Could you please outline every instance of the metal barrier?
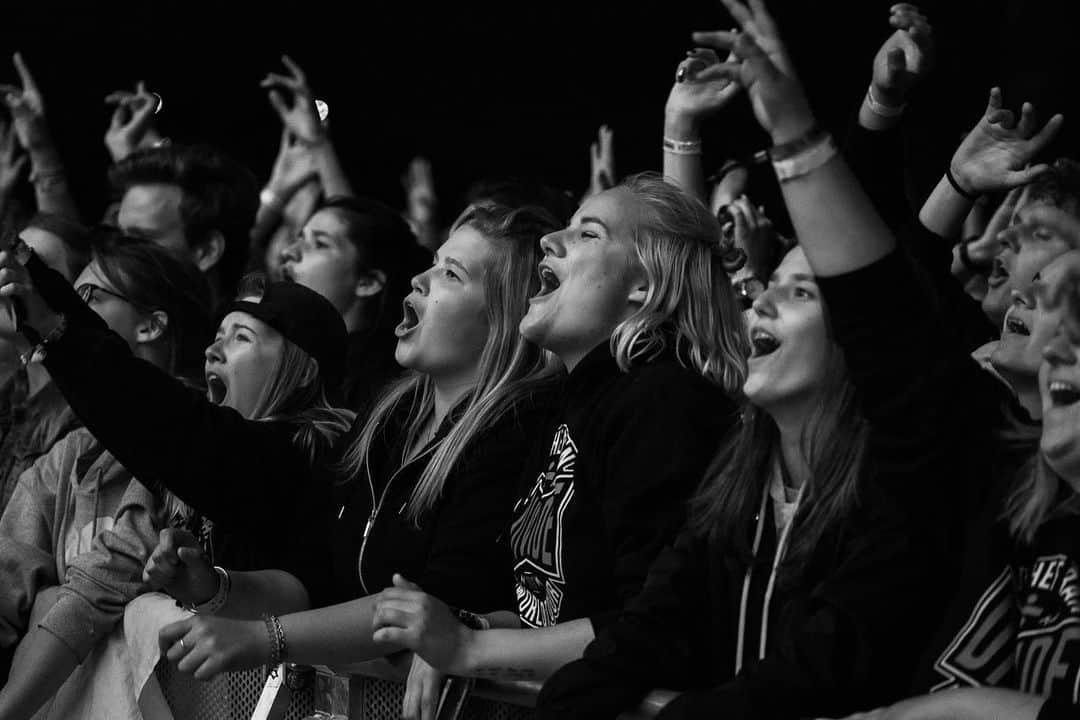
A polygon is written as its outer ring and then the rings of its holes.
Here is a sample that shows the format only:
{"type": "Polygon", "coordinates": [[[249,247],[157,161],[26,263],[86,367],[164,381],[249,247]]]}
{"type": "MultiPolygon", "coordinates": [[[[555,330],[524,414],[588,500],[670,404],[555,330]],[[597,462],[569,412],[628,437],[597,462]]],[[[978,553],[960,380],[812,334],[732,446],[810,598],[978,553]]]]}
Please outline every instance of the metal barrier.
{"type": "MultiPolygon", "coordinates": [[[[157,674],[164,695],[176,720],[397,720],[400,716],[407,670],[382,659],[335,669],[287,666],[281,682],[271,683],[264,669],[224,674],[210,682],[200,682],[178,672],[166,662],[159,665],[157,674]],[[261,697],[264,705],[257,715],[256,709],[261,697]]],[[[500,682],[477,679],[459,704],[446,701],[454,694],[449,688],[437,715],[438,720],[528,720],[534,716],[533,708],[542,683],[525,681],[500,682]]],[[[649,720],[677,694],[669,691],[652,691],[638,709],[621,715],[621,720],[649,720]]],[[[453,677],[448,686],[466,681],[453,677]]]]}

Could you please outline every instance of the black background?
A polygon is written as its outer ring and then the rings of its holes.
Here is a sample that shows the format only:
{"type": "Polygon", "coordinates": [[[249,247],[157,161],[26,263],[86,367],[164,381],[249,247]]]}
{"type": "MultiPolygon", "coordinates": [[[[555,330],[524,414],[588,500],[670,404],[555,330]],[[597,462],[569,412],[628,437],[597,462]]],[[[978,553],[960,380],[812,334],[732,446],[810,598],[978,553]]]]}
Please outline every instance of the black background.
{"type": "MultiPolygon", "coordinates": [[[[96,216],[105,202],[103,134],[109,118],[103,96],[143,80],[166,99],[159,126],[176,141],[207,141],[229,151],[266,181],[281,129],[258,83],[286,51],[305,68],[317,96],[330,103],[333,135],[357,189],[401,207],[400,177],[410,157],[421,152],[432,159],[437,188],[449,212],[455,208],[468,184],[482,176],[531,175],[579,195],[588,180],[588,147],[601,121],[614,126],[618,173],[658,168],[663,105],[676,64],[690,46],[690,31],[732,26],[719,2],[576,2],[520,3],[300,2],[285,6],[219,2],[8,3],[0,23],[0,52],[22,51],[45,94],[50,121],[86,212],[96,216]]],[[[940,48],[937,69],[908,111],[913,159],[928,183],[938,176],[961,131],[978,119],[991,84],[1002,84],[1008,105],[1031,99],[1045,119],[1053,111],[1066,110],[1066,127],[1056,151],[1076,150],[1080,113],[1070,119],[1075,102],[1076,39],[1068,2],[998,0],[980,1],[922,3],[934,26],[940,48]]],[[[840,3],[774,0],[771,4],[820,118],[837,129],[858,106],[869,80],[872,56],[887,34],[889,0],[840,3]]],[[[717,166],[727,153],[751,151],[765,146],[743,99],[717,117],[707,129],[707,164],[717,166]]],[[[0,82],[16,78],[10,63],[0,63],[0,82]]]]}

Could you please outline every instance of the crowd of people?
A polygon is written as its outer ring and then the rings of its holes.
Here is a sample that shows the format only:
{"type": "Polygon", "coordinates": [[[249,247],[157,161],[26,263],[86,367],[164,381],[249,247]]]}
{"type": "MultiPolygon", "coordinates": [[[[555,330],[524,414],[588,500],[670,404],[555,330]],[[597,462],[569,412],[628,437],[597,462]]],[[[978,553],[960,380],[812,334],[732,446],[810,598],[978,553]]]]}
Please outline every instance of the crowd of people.
{"type": "Polygon", "coordinates": [[[612,129],[603,126],[591,151],[591,178],[579,204],[535,181],[477,181],[456,220],[441,226],[429,163],[419,158],[408,169],[404,213],[353,190],[304,71],[288,57],[262,81],[283,133],[267,184],[215,147],[173,144],[154,127],[161,99],[143,84],[108,96],[115,109],[105,137],[114,203],[92,222],[79,213],[30,68],[15,54],[19,84],[4,86],[0,143],[0,719],[170,717],[154,668],[165,662],[197,679],[284,662],[335,666],[386,657],[409,668],[401,717],[433,719],[448,676],[542,681],[537,718],[616,718],[656,687],[677,691],[658,718],[1062,719],[1080,712],[1080,162],[1047,154],[1064,122],[988,87],[988,103],[926,197],[912,198],[904,155],[905,109],[934,64],[931,21],[913,4],[892,6],[864,97],[852,99],[850,126],[831,132],[819,124],[764,0],[723,0],[735,28],[693,33],[694,47],[676,67],[664,112],[661,172],[616,177],[612,129]],[[745,101],[772,143],[708,174],[703,163],[702,128],[745,101]],[[791,233],[759,203],[761,165],[771,166],[791,233]]]}

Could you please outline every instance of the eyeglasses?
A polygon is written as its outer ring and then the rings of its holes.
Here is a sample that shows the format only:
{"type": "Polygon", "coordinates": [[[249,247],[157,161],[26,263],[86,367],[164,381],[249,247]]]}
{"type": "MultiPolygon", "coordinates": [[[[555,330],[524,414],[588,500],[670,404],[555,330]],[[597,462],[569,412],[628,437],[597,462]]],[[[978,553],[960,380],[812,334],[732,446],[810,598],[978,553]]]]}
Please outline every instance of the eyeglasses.
{"type": "Polygon", "coordinates": [[[124,301],[139,309],[145,309],[142,305],[121,294],[92,283],[84,283],[76,288],[76,292],[85,303],[90,304],[93,300],[96,294],[103,294],[111,296],[124,301]]]}

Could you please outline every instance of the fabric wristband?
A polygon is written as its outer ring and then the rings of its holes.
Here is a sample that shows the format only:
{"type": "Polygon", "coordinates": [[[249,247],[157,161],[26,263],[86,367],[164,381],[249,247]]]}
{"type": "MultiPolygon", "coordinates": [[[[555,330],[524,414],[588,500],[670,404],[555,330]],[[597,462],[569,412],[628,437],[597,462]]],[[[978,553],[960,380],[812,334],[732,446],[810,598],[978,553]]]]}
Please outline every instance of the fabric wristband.
{"type": "Polygon", "coordinates": [[[773,165],[778,181],[783,182],[803,176],[824,165],[837,155],[838,150],[831,136],[826,134],[813,145],[795,155],[786,158],[782,160],[774,160],[773,165]]]}
{"type": "Polygon", "coordinates": [[[868,107],[874,114],[884,118],[895,118],[902,115],[907,106],[906,103],[896,106],[885,104],[878,101],[874,98],[873,91],[873,84],[871,84],[868,89],[866,98],[868,107]]]}
{"type": "Polygon", "coordinates": [[[679,155],[698,155],[702,154],[702,143],[700,140],[692,141],[681,141],[666,137],[663,138],[663,147],[664,151],[679,155]]]}

